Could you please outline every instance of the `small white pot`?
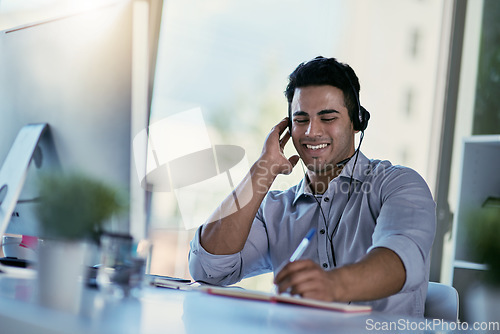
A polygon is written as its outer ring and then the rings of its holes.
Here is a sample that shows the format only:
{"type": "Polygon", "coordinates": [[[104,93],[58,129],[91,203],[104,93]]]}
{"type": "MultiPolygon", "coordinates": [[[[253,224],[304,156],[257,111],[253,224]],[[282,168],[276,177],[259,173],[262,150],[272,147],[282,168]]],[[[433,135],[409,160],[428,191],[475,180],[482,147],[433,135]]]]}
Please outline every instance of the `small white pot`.
{"type": "Polygon", "coordinates": [[[89,246],[86,242],[82,241],[44,240],[39,244],[38,259],[38,300],[40,305],[75,314],[79,314],[86,270],[86,263],[89,246]]]}

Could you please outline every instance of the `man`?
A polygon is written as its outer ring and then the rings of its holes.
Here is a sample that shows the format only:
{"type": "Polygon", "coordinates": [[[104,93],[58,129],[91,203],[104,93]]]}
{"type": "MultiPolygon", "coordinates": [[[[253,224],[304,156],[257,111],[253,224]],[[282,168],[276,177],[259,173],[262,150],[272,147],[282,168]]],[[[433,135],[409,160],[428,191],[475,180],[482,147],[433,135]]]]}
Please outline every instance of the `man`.
{"type": "Polygon", "coordinates": [[[243,278],[271,271],[275,272],[275,283],[280,293],[285,292],[319,300],[364,303],[372,305],[374,310],[414,316],[423,316],[429,273],[429,255],[435,231],[435,205],[425,181],[413,170],[384,161],[367,159],[355,146],[355,134],[361,130],[361,141],[370,115],[359,103],[359,80],[350,67],[332,58],[319,57],[300,65],[290,76],[286,94],[289,105],[289,117],[284,119],[273,128],[266,139],[262,153],[245,178],[197,232],[191,244],[190,259],[190,272],[194,279],[214,284],[225,285],[236,283],[243,278]],[[268,191],[277,175],[290,173],[300,158],[307,168],[306,175],[299,184],[284,191],[268,191]],[[289,258],[302,239],[312,227],[318,230],[302,258],[289,264],[289,258]],[[291,137],[298,155],[287,158],[283,155],[283,148],[291,137]],[[248,203],[241,208],[235,198],[245,198],[248,203]]]}

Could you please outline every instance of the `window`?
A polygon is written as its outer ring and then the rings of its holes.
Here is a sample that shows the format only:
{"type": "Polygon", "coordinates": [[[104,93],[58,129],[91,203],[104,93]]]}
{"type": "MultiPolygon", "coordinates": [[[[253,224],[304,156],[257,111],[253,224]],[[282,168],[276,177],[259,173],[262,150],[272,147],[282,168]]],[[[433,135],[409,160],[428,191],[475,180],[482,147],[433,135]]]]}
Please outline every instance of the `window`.
{"type": "MultiPolygon", "coordinates": [[[[319,55],[334,57],[351,65],[358,75],[361,85],[360,101],[373,114],[361,149],[368,157],[388,159],[395,163],[403,163],[418,170],[426,179],[436,171],[425,163],[432,147],[430,139],[438,61],[439,39],[444,8],[441,2],[387,0],[375,3],[369,0],[345,1],[310,0],[306,1],[225,1],[170,0],[165,3],[157,66],[151,123],[160,122],[183,112],[191,111],[202,115],[203,138],[208,139],[210,145],[235,145],[243,148],[249,166],[260,154],[265,137],[272,126],[286,116],[287,106],[283,93],[289,73],[301,62],[319,55]],[[414,31],[412,37],[411,52],[407,52],[408,38],[402,31],[414,31]],[[410,86],[418,87],[419,101],[415,103],[414,94],[404,88],[410,86]],[[396,96],[407,96],[407,106],[402,106],[396,96]],[[423,60],[416,64],[413,59],[416,54],[424,54],[423,60]],[[409,122],[406,113],[420,115],[409,122]]],[[[183,220],[180,199],[175,192],[153,192],[151,221],[154,250],[151,272],[189,278],[187,263],[189,244],[196,230],[192,225],[187,229],[183,220]]],[[[285,189],[299,181],[303,172],[297,166],[291,176],[278,178],[274,187],[285,189]]],[[[181,133],[175,142],[179,144],[196,137],[196,133],[181,133]]],[[[257,287],[269,287],[265,283],[257,287]]]]}

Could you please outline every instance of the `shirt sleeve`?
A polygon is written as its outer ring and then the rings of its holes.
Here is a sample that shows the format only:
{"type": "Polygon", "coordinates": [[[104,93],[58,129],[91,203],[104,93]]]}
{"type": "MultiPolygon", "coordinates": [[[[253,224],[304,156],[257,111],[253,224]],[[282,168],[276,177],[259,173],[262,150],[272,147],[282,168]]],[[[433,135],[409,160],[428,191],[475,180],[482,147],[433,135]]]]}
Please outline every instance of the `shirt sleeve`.
{"type": "Polygon", "coordinates": [[[269,257],[269,245],[265,226],[258,214],[253,223],[248,237],[243,250],[235,254],[223,255],[215,255],[208,252],[203,248],[200,242],[200,235],[202,227],[199,228],[190,244],[189,263],[189,267],[190,273],[194,280],[208,283],[216,285],[230,285],[238,282],[242,279],[271,271],[271,267],[269,257]]]}
{"type": "Polygon", "coordinates": [[[392,250],[401,258],[406,271],[406,280],[401,292],[415,291],[428,280],[430,259],[430,252],[434,238],[436,225],[435,203],[425,182],[418,173],[408,168],[398,168],[382,181],[380,192],[382,204],[372,239],[372,245],[368,250],[378,247],[384,247],[392,250]]]}

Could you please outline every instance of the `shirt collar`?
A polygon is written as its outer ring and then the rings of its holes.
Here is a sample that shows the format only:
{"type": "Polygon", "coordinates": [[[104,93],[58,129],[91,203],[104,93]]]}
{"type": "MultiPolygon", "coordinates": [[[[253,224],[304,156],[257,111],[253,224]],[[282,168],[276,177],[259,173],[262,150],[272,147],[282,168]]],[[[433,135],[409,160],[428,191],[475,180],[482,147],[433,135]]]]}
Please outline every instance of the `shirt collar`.
{"type": "MultiPolygon", "coordinates": [[[[329,183],[331,183],[338,178],[349,179],[351,178],[351,172],[352,174],[352,178],[358,182],[362,183],[365,179],[369,172],[370,168],[370,161],[360,150],[357,162],[356,161],[356,152],[352,157],[346,164],[337,178],[334,179],[329,183]],[[353,172],[353,165],[355,170],[353,172]],[[354,167],[355,161],[356,165],[354,167]]],[[[293,204],[301,197],[307,195],[312,195],[306,176],[305,176],[298,184],[293,204]]]]}

